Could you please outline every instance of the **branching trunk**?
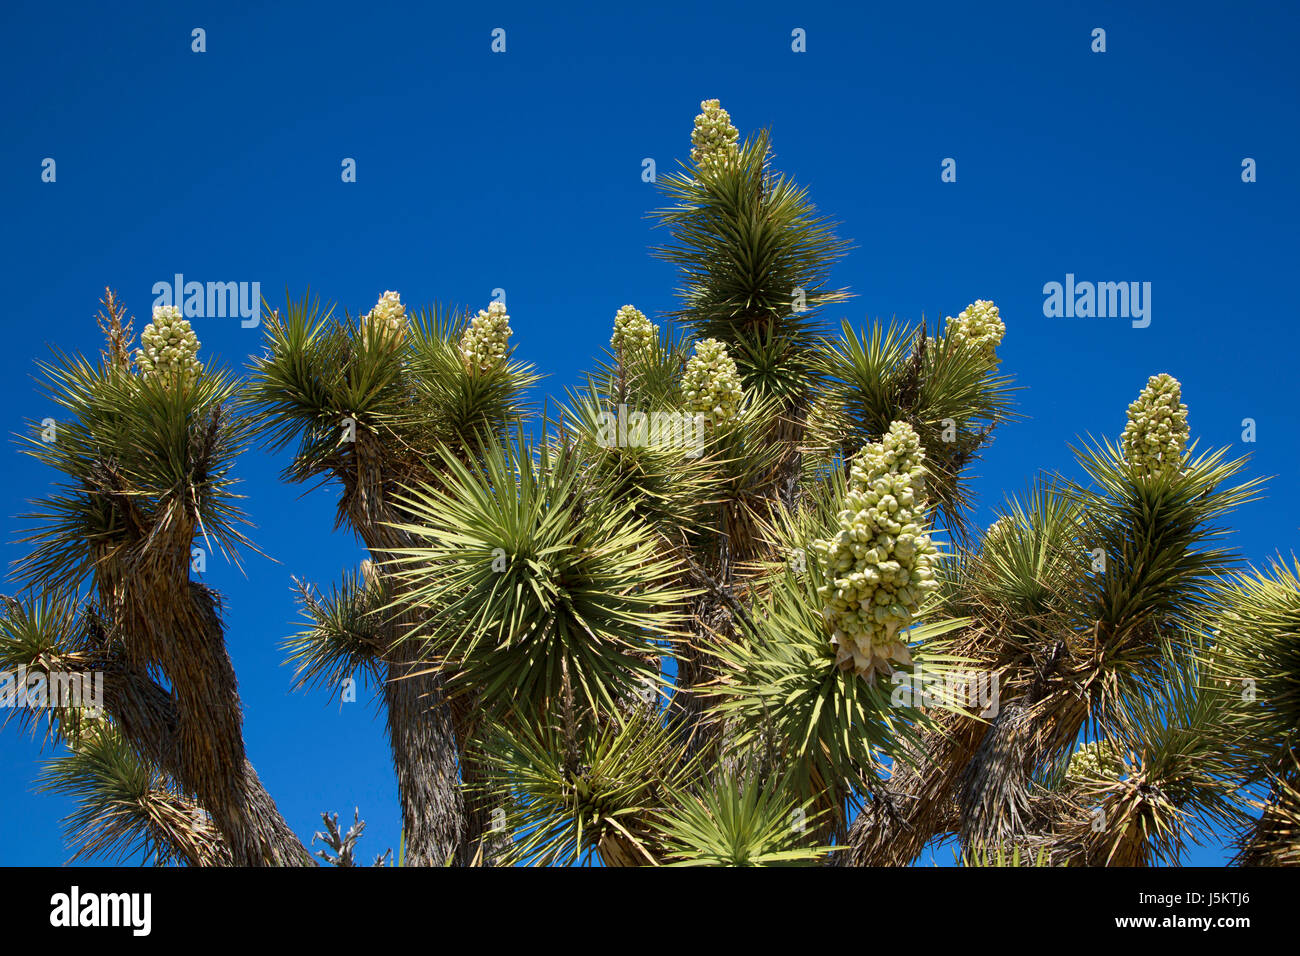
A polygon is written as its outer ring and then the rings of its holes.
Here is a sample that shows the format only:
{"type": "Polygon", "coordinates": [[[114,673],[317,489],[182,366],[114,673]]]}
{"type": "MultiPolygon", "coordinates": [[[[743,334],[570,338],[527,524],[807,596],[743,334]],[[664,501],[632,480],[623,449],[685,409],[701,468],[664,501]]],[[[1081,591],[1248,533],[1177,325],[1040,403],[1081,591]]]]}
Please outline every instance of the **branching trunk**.
{"type": "MultiPolygon", "coordinates": [[[[467,818],[466,802],[460,786],[460,768],[464,761],[464,743],[457,735],[451,707],[442,688],[441,676],[419,662],[418,645],[405,637],[417,622],[404,613],[393,620],[393,641],[384,656],[387,672],[384,691],[388,732],[403,817],[406,865],[446,866],[450,862],[466,865],[488,826],[483,814],[467,818]]],[[[390,593],[395,595],[401,584],[384,570],[384,562],[392,556],[392,550],[408,543],[393,525],[399,518],[387,502],[383,449],[374,435],[359,431],[354,460],[355,474],[344,476],[346,492],[341,508],[368,548],[390,593]]]]}
{"type": "Polygon", "coordinates": [[[182,789],[195,793],[202,805],[212,814],[213,823],[228,846],[231,861],[236,865],[312,865],[310,854],[282,817],[249,761],[241,757],[240,763],[218,792],[217,808],[202,798],[194,774],[181,744],[182,719],[172,695],[146,675],[120,660],[107,663],[103,704],[129,744],[145,758],[175,780],[182,789]]]}
{"type": "Polygon", "coordinates": [[[956,831],[960,825],[955,792],[962,775],[978,748],[987,730],[987,724],[946,713],[940,719],[940,728],[924,734],[913,764],[899,761],[887,785],[884,797],[867,805],[854,821],[849,831],[847,851],[830,855],[829,863],[841,866],[906,866],[914,862],[932,839],[956,831]]]}

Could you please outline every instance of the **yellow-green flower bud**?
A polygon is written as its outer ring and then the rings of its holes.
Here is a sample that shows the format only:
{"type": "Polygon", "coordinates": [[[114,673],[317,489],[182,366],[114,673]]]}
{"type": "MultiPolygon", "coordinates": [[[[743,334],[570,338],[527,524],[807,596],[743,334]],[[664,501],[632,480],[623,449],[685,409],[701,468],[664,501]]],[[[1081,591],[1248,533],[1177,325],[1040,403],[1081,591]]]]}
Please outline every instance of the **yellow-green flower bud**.
{"type": "Polygon", "coordinates": [[[998,307],[990,300],[977,300],[969,305],[956,317],[948,317],[946,324],[946,336],[950,341],[966,343],[979,350],[992,362],[997,362],[996,349],[1003,339],[1005,332],[1005,325],[1000,318],[998,307]]]}
{"type": "Polygon", "coordinates": [[[486,311],[481,309],[463,333],[459,347],[463,361],[469,370],[486,373],[504,363],[509,349],[508,341],[512,330],[509,325],[509,317],[502,302],[492,302],[486,311]]]}
{"type": "Polygon", "coordinates": [[[728,356],[726,346],[720,341],[711,338],[696,343],[694,355],[687,361],[683,382],[683,394],[689,410],[703,415],[707,426],[719,430],[726,430],[738,419],[743,398],[741,381],[735,362],[728,356]]]}
{"type": "Polygon", "coordinates": [[[612,350],[622,359],[630,359],[647,352],[658,339],[659,329],[640,311],[631,305],[625,305],[616,312],[613,334],[610,342],[612,350]]]}
{"type": "Polygon", "coordinates": [[[196,357],[200,344],[188,321],[183,318],[179,309],[172,306],[159,306],[154,308],[152,322],[145,327],[141,334],[141,347],[135,355],[136,364],[142,374],[154,377],[167,384],[178,381],[188,386],[197,380],[203,367],[196,357]]]}
{"type": "Polygon", "coordinates": [[[873,680],[876,672],[891,674],[895,665],[911,663],[904,636],[929,593],[939,588],[933,569],[939,557],[925,527],[925,455],[915,431],[905,422],[894,422],[879,442],[866,445],[853,461],[844,509],[838,515],[839,530],[833,538],[811,542],[826,581],[818,590],[823,603],[823,617],[837,651],[837,662],[873,680]]]}
{"type": "Polygon", "coordinates": [[[1128,409],[1128,423],[1122,437],[1123,454],[1137,475],[1146,476],[1174,473],[1180,468],[1189,436],[1187,406],[1181,403],[1180,383],[1166,372],[1151,377],[1137,399],[1128,409]]]}
{"type": "Polygon", "coordinates": [[[1013,527],[1012,518],[1003,515],[993,522],[985,532],[983,543],[983,547],[986,551],[998,545],[1013,527]]]}
{"type": "Polygon", "coordinates": [[[1104,779],[1118,779],[1123,772],[1123,761],[1111,746],[1103,741],[1094,741],[1080,746],[1071,757],[1066,772],[1067,778],[1077,781],[1104,779]]]}
{"type": "Polygon", "coordinates": [[[719,99],[701,101],[701,112],[695,119],[692,141],[691,157],[698,170],[706,173],[718,170],[732,163],[738,155],[738,130],[732,125],[727,111],[721,108],[719,99]]]}

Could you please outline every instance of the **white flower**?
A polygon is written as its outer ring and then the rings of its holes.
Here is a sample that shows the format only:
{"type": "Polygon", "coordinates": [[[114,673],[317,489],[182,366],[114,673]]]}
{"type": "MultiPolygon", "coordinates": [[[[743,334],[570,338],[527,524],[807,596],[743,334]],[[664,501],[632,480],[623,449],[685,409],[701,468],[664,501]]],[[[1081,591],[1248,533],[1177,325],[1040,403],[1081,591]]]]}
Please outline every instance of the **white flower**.
{"type": "Polygon", "coordinates": [[[631,358],[648,350],[658,339],[659,330],[658,326],[649,321],[646,316],[632,305],[625,305],[616,312],[613,334],[610,343],[612,348],[620,358],[631,358]]]}
{"type": "Polygon", "coordinates": [[[1111,746],[1103,741],[1094,741],[1080,746],[1071,757],[1066,772],[1067,777],[1074,780],[1099,779],[1118,779],[1123,772],[1123,762],[1111,746]]]}
{"type": "Polygon", "coordinates": [[[196,357],[200,344],[188,321],[183,318],[179,309],[172,306],[156,306],[153,311],[153,319],[141,333],[141,348],[136,352],[135,361],[142,374],[156,377],[168,384],[178,380],[187,385],[196,381],[203,367],[196,357]]]}
{"type": "Polygon", "coordinates": [[[463,333],[459,346],[462,358],[468,370],[486,373],[504,362],[508,353],[508,342],[511,330],[504,303],[492,302],[486,311],[481,309],[463,333]]]}
{"type": "Polygon", "coordinates": [[[983,549],[987,551],[1001,542],[1013,526],[1012,518],[1003,515],[993,522],[985,532],[983,543],[983,549]]]}
{"type": "Polygon", "coordinates": [[[879,442],[866,445],[853,462],[845,508],[839,514],[839,531],[832,539],[811,542],[827,582],[818,589],[824,603],[823,615],[837,650],[837,662],[873,679],[876,672],[892,673],[894,663],[909,664],[911,660],[902,632],[912,623],[927,594],[937,589],[933,567],[939,556],[925,528],[924,506],[925,456],[915,431],[905,422],[894,422],[879,442]]]}
{"type": "Polygon", "coordinates": [[[700,102],[702,111],[695,119],[692,141],[691,157],[698,170],[708,172],[723,168],[734,160],[738,154],[737,144],[738,130],[731,124],[729,114],[719,106],[721,101],[714,99],[700,102]]]}
{"type": "Polygon", "coordinates": [[[369,313],[364,316],[361,326],[361,331],[363,346],[368,344],[372,334],[378,342],[389,342],[394,345],[399,344],[404,337],[406,329],[406,308],[400,301],[400,294],[394,291],[386,291],[369,313]]]}
{"type": "Polygon", "coordinates": [[[695,354],[687,361],[683,382],[683,393],[690,411],[703,415],[707,426],[723,431],[737,420],[744,394],[736,364],[727,354],[726,346],[720,341],[711,338],[696,343],[695,354]]]}
{"type": "Polygon", "coordinates": [[[1181,466],[1189,434],[1187,406],[1181,403],[1180,383],[1166,372],[1151,377],[1137,399],[1128,409],[1128,423],[1122,437],[1123,454],[1137,475],[1147,476],[1176,472],[1181,466]]]}
{"type": "Polygon", "coordinates": [[[1005,332],[1005,325],[1000,318],[998,307],[990,300],[977,300],[969,305],[956,317],[948,317],[946,325],[946,337],[951,341],[968,343],[982,352],[990,361],[997,362],[996,349],[1003,339],[1005,332]]]}

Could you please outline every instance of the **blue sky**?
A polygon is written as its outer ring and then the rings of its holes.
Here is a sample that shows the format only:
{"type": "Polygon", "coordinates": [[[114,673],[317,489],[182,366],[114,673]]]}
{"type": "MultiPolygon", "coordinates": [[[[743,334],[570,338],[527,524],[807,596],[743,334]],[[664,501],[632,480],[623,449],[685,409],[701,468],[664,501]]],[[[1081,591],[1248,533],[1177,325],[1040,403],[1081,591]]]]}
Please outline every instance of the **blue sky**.
{"type": "MultiPolygon", "coordinates": [[[[1253,454],[1250,473],[1274,476],[1266,499],[1239,514],[1235,544],[1256,563],[1300,544],[1293,382],[1296,186],[1299,13],[1288,3],[840,4],[811,2],[669,3],[576,7],[530,4],[5,3],[0,10],[0,258],[4,297],[0,395],[9,434],[49,413],[31,376],[50,346],[89,352],[100,348],[93,318],[104,285],[117,289],[143,328],[158,280],[257,281],[272,302],[309,287],[355,312],[395,288],[409,304],[439,300],[483,309],[495,288],[505,288],[518,356],[536,363],[558,395],[606,344],[615,309],[629,301],[651,315],[674,307],[675,274],[647,252],[666,237],[645,218],[661,197],[640,175],[647,156],[666,174],[686,152],[701,99],[719,97],[744,134],[770,126],[778,165],[802,183],[855,247],[831,277],[856,295],[834,318],[941,317],[980,297],[995,300],[1007,325],[1002,367],[1017,377],[1024,420],[1004,429],[977,469],[982,510],[1024,487],[1037,468],[1073,471],[1068,444],[1082,434],[1119,435],[1126,407],[1153,372],[1180,378],[1195,437],[1253,454]],[[1081,280],[1151,282],[1152,324],[1139,330],[1124,318],[1045,318],[1043,283],[1081,280]],[[941,160],[957,160],[957,182],[940,182],[941,160]],[[1242,419],[1256,419],[1258,441],[1242,445],[1242,419]],[[357,160],[357,182],[340,181],[343,158],[357,160]],[[206,53],[191,52],[192,28],[206,29],[206,53]],[[1258,182],[1242,183],[1243,158],[1256,160],[1258,182]],[[1106,29],[1106,53],[1090,51],[1096,27],[1106,29]],[[806,30],[806,53],[791,51],[793,29],[806,30]],[[506,53],[489,49],[496,27],[506,30],[506,53]],[[44,158],[56,160],[56,182],[41,182],[44,158]]],[[[282,461],[255,451],[241,465],[256,542],[269,556],[246,555],[246,575],[212,561],[205,579],[227,597],[228,640],[240,682],[250,757],[293,828],[309,839],[324,809],[367,818],[366,853],[398,845],[399,814],[382,724],[371,708],[293,691],[278,643],[296,627],[290,575],[327,583],[361,557],[351,536],[331,533],[335,496],[280,484],[282,461]]],[[[58,822],[70,805],[30,791],[41,753],[13,729],[0,734],[0,864],[55,864],[67,858],[58,822]]],[[[21,555],[16,517],[51,477],[9,445],[0,472],[5,567],[21,555]]],[[[230,318],[195,319],[205,356],[241,368],[262,334],[230,318]]],[[[1214,849],[1193,854],[1192,862],[1220,862],[1214,849]]]]}

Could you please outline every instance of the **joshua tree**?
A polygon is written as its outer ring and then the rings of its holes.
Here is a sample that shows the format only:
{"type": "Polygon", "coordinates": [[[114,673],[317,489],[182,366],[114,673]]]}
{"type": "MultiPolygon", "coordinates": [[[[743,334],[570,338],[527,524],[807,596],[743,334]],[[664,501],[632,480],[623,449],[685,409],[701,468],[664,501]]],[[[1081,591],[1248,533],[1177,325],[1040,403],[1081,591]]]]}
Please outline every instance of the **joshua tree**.
{"type": "MultiPolygon", "coordinates": [[[[688,162],[665,182],[663,258],[681,269],[681,308],[657,325],[631,304],[616,310],[609,349],[579,388],[538,410],[534,369],[515,360],[504,304],[470,314],[440,305],[411,312],[392,291],[355,319],[307,295],[265,315],[265,346],[244,381],[202,365],[194,332],[178,313],[157,309],[134,358],[118,301],[105,298],[108,349],[98,362],[60,356],[41,366],[65,421],[35,427],[26,449],[65,477],[33,511],[25,593],[9,600],[0,633],[0,665],[42,673],[105,672],[105,715],[64,708],[49,725],[65,747],[42,781],[79,799],[68,833],[78,852],[131,852],[192,865],[311,864],[244,757],[239,707],[215,594],[189,577],[191,547],[201,538],[231,555],[250,546],[232,488],[236,458],[252,445],[293,451],[285,479],[337,488],[339,521],[363,541],[370,557],[326,590],[298,582],[305,625],[285,643],[299,682],[334,694],[346,679],[368,683],[382,703],[401,800],[405,865],[602,862],[606,865],[908,865],[934,840],[956,837],[965,865],[1141,865],[1172,861],[1211,832],[1238,834],[1241,863],[1297,863],[1300,802],[1297,694],[1300,570],[1253,571],[1221,545],[1226,516],[1261,490],[1226,450],[1196,451],[1178,381],[1156,373],[1130,406],[1122,436],[1079,444],[1075,474],[1030,474],[984,533],[973,525],[969,467],[1016,412],[997,351],[1008,329],[994,303],[978,299],[945,321],[831,326],[826,310],[848,298],[828,277],[846,248],[800,187],[772,166],[767,132],[743,140],[717,101],[702,103],[688,162]]],[[[360,820],[345,836],[328,814],[325,861],[352,866],[360,820]]]]}

